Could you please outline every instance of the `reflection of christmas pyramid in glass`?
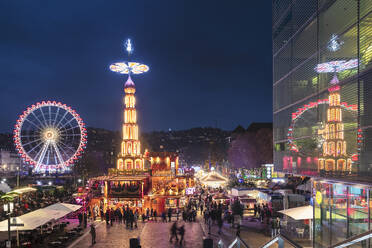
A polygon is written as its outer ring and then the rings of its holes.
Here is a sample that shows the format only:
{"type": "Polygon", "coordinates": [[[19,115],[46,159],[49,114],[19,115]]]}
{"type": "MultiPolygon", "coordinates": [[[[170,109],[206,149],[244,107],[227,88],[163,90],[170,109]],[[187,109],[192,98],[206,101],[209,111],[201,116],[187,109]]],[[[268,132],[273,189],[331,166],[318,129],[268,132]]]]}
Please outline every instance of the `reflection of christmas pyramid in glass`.
{"type": "Polygon", "coordinates": [[[344,126],[342,118],[342,109],[340,95],[340,90],[339,81],[337,77],[337,72],[339,72],[357,67],[359,62],[356,58],[348,61],[343,60],[341,61],[334,61],[318,64],[315,70],[319,73],[335,73],[330,83],[331,85],[328,90],[329,92],[329,106],[327,110],[327,120],[324,129],[318,131],[318,134],[322,136],[324,142],[322,146],[323,154],[318,160],[318,170],[332,171],[347,172],[351,172],[352,166],[352,161],[347,154],[347,144],[344,138],[344,126]]]}

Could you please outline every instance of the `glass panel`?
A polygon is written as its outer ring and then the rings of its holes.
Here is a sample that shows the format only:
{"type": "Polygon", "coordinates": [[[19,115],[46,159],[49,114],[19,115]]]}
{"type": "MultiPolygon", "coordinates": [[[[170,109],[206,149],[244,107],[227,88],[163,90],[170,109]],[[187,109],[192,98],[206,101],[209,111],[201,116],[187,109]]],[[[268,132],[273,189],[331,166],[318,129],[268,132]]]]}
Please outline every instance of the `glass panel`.
{"type": "Polygon", "coordinates": [[[330,244],[332,234],[330,229],[331,221],[330,205],[331,199],[331,195],[332,185],[327,183],[323,183],[318,181],[314,181],[313,189],[314,189],[314,231],[314,241],[315,247],[328,247],[330,244]]]}
{"type": "Polygon", "coordinates": [[[351,237],[368,231],[368,213],[367,194],[367,190],[364,188],[353,187],[349,187],[349,195],[348,199],[349,203],[348,202],[349,209],[348,207],[349,219],[349,237],[351,237]]]}
{"type": "Polygon", "coordinates": [[[332,186],[333,190],[332,213],[332,244],[335,244],[342,241],[346,239],[347,235],[347,193],[348,191],[347,186],[340,184],[333,184],[332,186]]]}

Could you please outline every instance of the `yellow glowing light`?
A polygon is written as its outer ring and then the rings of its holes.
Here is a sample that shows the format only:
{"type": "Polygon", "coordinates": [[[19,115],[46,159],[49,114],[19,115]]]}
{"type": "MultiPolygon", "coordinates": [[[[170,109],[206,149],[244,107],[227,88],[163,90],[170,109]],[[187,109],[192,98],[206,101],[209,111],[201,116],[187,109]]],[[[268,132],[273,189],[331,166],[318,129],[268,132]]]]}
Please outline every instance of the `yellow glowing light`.
{"type": "Polygon", "coordinates": [[[42,131],[42,135],[41,135],[43,139],[43,140],[51,142],[56,142],[58,140],[59,136],[58,130],[57,130],[54,128],[46,128],[46,129],[42,131]]]}
{"type": "Polygon", "coordinates": [[[127,74],[131,73],[135,74],[139,74],[147,72],[149,69],[150,68],[146,65],[135,62],[127,62],[129,63],[123,62],[119,62],[110,65],[110,70],[121,74],[127,74]]]}
{"type": "Polygon", "coordinates": [[[320,205],[322,202],[322,193],[319,191],[316,192],[316,198],[315,196],[316,202],[320,205]]]}

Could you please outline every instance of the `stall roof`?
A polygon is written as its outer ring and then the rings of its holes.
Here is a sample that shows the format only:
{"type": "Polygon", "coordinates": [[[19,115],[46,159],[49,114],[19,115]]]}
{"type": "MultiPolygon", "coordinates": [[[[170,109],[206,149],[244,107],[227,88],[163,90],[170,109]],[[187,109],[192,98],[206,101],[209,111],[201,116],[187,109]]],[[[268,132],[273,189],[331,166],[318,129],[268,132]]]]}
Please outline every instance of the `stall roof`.
{"type": "MultiPolygon", "coordinates": [[[[24,226],[12,226],[10,230],[32,230],[47,223],[47,222],[58,219],[65,216],[70,213],[76,211],[83,206],[63,203],[57,203],[48,207],[36,210],[26,214],[20,216],[15,218],[18,224],[24,224],[24,226]]],[[[5,220],[0,223],[0,231],[8,231],[8,222],[9,221],[5,220]]]]}
{"type": "Polygon", "coordinates": [[[278,211],[279,212],[288,216],[296,220],[313,219],[313,207],[309,205],[308,206],[304,206],[278,211]]]}
{"type": "Polygon", "coordinates": [[[20,194],[32,192],[37,191],[37,189],[30,187],[26,187],[18,189],[17,189],[10,192],[11,193],[15,193],[20,194]]]}

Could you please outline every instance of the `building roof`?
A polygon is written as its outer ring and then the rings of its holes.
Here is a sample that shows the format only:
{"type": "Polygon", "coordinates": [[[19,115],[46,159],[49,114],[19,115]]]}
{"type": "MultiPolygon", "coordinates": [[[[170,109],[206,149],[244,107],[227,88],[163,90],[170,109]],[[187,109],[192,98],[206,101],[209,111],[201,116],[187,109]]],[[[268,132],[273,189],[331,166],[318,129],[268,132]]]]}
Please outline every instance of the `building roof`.
{"type": "Polygon", "coordinates": [[[129,75],[127,80],[124,86],[126,88],[131,87],[135,87],[135,85],[130,76],[131,75],[129,75]]]}

